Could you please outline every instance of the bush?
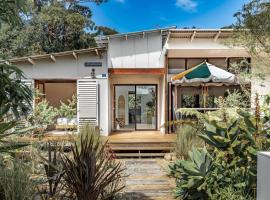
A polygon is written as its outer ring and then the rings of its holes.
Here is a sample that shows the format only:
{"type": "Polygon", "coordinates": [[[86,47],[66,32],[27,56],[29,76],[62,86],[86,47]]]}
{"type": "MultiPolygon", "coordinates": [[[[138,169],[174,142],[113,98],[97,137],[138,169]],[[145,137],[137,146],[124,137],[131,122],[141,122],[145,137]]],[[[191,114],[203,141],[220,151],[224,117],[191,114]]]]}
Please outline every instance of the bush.
{"type": "Polygon", "coordinates": [[[5,200],[26,200],[33,199],[35,192],[35,185],[33,181],[32,181],[30,177],[30,173],[26,166],[18,161],[15,160],[14,165],[12,168],[1,168],[0,175],[0,199],[5,200]]]}
{"type": "Polygon", "coordinates": [[[63,103],[65,102],[60,101],[61,104],[58,110],[57,111],[58,115],[61,117],[65,117],[69,119],[70,119],[74,118],[77,114],[77,99],[75,95],[73,95],[71,100],[69,99],[68,98],[68,103],[63,103]]]}
{"type": "Polygon", "coordinates": [[[218,200],[216,199],[221,200],[255,200],[255,198],[253,198],[250,196],[244,195],[242,191],[238,189],[239,190],[232,188],[234,187],[226,187],[228,188],[224,188],[220,189],[216,194],[215,193],[211,199],[212,200],[218,200]]]}
{"type": "Polygon", "coordinates": [[[46,129],[48,125],[52,125],[54,122],[56,115],[57,117],[57,112],[55,108],[49,105],[48,101],[45,99],[42,100],[42,101],[36,104],[34,111],[33,116],[30,117],[30,121],[38,127],[36,131],[36,132],[43,133],[46,129]]]}
{"type": "Polygon", "coordinates": [[[62,153],[61,163],[62,162],[64,173],[63,179],[65,180],[67,190],[71,193],[74,193],[78,199],[83,200],[112,199],[115,194],[124,188],[120,183],[123,177],[122,173],[124,169],[121,164],[116,162],[115,160],[108,157],[106,149],[107,147],[107,142],[101,142],[99,134],[96,128],[90,128],[84,130],[84,134],[79,136],[80,142],[75,142],[75,145],[71,147],[72,152],[70,156],[62,153]]]}
{"type": "Polygon", "coordinates": [[[177,158],[183,158],[187,159],[188,157],[188,152],[192,149],[193,145],[195,147],[201,147],[203,146],[203,142],[199,137],[198,139],[198,134],[200,134],[200,128],[195,128],[194,126],[187,124],[182,124],[177,130],[176,135],[177,133],[177,137],[175,145],[175,150],[177,158]]]}
{"type": "Polygon", "coordinates": [[[241,110],[238,113],[238,118],[230,118],[226,121],[219,121],[210,119],[206,116],[200,120],[204,120],[204,127],[203,132],[199,136],[207,145],[207,149],[194,149],[189,154],[189,158],[186,160],[179,160],[170,166],[171,175],[173,175],[176,179],[176,185],[175,196],[184,199],[210,199],[215,197],[221,189],[230,187],[234,191],[241,191],[241,195],[249,197],[253,197],[256,189],[256,171],[257,153],[258,149],[264,149],[269,148],[268,132],[262,124],[268,123],[270,118],[266,116],[260,121],[257,117],[241,110]]]}

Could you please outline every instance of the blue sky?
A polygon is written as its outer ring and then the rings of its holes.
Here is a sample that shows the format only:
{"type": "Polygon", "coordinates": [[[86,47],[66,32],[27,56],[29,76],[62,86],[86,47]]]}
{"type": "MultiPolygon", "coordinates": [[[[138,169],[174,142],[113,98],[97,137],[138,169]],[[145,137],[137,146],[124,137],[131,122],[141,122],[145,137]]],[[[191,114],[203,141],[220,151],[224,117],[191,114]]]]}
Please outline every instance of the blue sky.
{"type": "Polygon", "coordinates": [[[93,19],[96,23],[98,25],[106,26],[114,28],[120,33],[144,30],[162,27],[174,26],[175,25],[179,28],[196,26],[198,28],[219,28],[233,23],[234,21],[233,14],[238,11],[247,0],[107,0],[109,1],[98,6],[92,3],[86,4],[91,7],[93,12],[93,19]]]}

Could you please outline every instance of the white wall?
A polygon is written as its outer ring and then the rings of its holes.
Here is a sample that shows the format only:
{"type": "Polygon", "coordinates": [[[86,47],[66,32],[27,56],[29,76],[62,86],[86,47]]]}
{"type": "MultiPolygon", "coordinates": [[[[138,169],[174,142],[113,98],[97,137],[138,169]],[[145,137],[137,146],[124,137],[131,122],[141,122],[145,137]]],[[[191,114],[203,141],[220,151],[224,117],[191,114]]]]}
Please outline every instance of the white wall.
{"type": "Polygon", "coordinates": [[[15,63],[15,65],[19,67],[25,74],[27,78],[36,79],[77,79],[83,77],[90,76],[92,68],[95,68],[96,74],[99,75],[108,73],[107,62],[107,57],[105,53],[102,58],[94,54],[89,52],[90,53],[86,53],[78,54],[78,60],[75,60],[72,55],[66,56],[56,57],[56,62],[54,62],[49,58],[44,59],[34,60],[35,64],[33,65],[26,61],[22,62],[15,63]],[[102,67],[84,67],[84,63],[89,61],[94,62],[102,62],[102,67]]]}
{"type": "Polygon", "coordinates": [[[160,60],[162,49],[162,38],[161,33],[145,33],[145,35],[132,36],[117,38],[112,38],[109,40],[108,55],[108,67],[111,68],[162,68],[164,63],[160,62],[160,60]]]}
{"type": "Polygon", "coordinates": [[[110,94],[109,87],[109,83],[108,79],[95,79],[98,81],[99,87],[99,126],[101,130],[101,134],[105,136],[108,136],[111,131],[110,126],[110,117],[109,98],[110,94]]]}

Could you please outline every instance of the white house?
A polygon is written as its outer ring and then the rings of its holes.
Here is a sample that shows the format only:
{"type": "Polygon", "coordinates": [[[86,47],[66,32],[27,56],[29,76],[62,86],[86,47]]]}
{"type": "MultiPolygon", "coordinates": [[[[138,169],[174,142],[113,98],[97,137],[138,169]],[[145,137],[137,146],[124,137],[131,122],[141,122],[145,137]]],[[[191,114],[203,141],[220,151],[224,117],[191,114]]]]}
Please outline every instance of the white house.
{"type": "MultiPolygon", "coordinates": [[[[224,29],[187,29],[165,28],[101,37],[97,38],[98,47],[94,48],[42,55],[10,59],[8,61],[23,70],[29,83],[33,83],[44,94],[51,105],[58,106],[60,100],[64,101],[72,96],[72,94],[77,94],[78,108],[77,114],[79,125],[89,123],[100,127],[103,135],[108,135],[114,131],[129,131],[156,130],[162,133],[171,131],[163,126],[166,121],[173,119],[172,91],[171,76],[188,69],[202,62],[207,61],[223,69],[228,70],[230,63],[246,58],[250,59],[249,55],[244,49],[228,47],[224,41],[232,35],[232,30],[224,29]]],[[[179,90],[178,106],[183,106],[181,95],[199,94],[201,92],[198,88],[186,86],[179,90]]],[[[214,96],[223,96],[227,88],[222,86],[218,90],[214,88],[210,89],[214,96]]]]}

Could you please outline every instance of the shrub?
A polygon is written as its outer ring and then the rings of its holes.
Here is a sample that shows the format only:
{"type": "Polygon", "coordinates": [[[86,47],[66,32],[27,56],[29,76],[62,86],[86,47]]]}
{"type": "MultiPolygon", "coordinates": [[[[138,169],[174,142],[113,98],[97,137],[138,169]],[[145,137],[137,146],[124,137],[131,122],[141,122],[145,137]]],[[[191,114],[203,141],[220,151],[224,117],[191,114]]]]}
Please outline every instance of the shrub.
{"type": "Polygon", "coordinates": [[[34,182],[30,179],[30,173],[26,166],[18,161],[15,161],[13,167],[11,168],[1,168],[0,175],[0,199],[7,200],[26,200],[33,199],[35,192],[35,186],[34,182]]]}
{"type": "Polygon", "coordinates": [[[215,193],[211,199],[212,200],[229,200],[227,199],[234,200],[254,200],[256,199],[250,196],[244,195],[242,191],[238,189],[233,189],[235,188],[231,187],[232,186],[220,189],[216,194],[215,193]]]}
{"type": "Polygon", "coordinates": [[[187,159],[188,155],[188,153],[192,148],[194,146],[199,147],[203,146],[203,143],[201,139],[197,137],[200,132],[200,128],[195,127],[189,124],[182,124],[177,130],[177,136],[175,146],[175,150],[177,158],[183,158],[187,159]]]}
{"type": "Polygon", "coordinates": [[[74,193],[78,199],[82,200],[86,200],[107,199],[112,199],[113,195],[122,190],[124,186],[121,186],[117,183],[122,180],[123,176],[122,173],[124,169],[121,164],[122,163],[117,163],[114,159],[110,159],[107,155],[106,148],[108,142],[101,142],[100,137],[96,129],[92,128],[88,128],[85,135],[80,135],[80,142],[75,142],[75,145],[71,147],[72,152],[70,156],[63,154],[61,160],[65,173],[63,177],[65,181],[67,189],[70,193],[74,193]],[[116,183],[117,187],[114,187],[116,183]],[[80,146],[79,148],[78,143],[80,146]]]}
{"type": "Polygon", "coordinates": [[[170,166],[171,173],[176,179],[176,186],[175,195],[183,199],[207,199],[211,198],[219,192],[221,188],[225,188],[232,187],[232,190],[241,191],[243,196],[253,196],[256,185],[256,173],[257,151],[258,149],[269,148],[269,143],[267,130],[262,124],[268,123],[270,118],[268,116],[264,116],[264,120],[260,121],[256,115],[254,116],[247,112],[240,110],[238,113],[238,118],[230,118],[226,121],[209,119],[207,116],[201,118],[204,125],[203,133],[198,136],[207,144],[207,149],[199,150],[194,149],[189,154],[189,158],[186,160],[179,160],[170,166]],[[205,155],[212,155],[207,159],[203,159],[205,155]],[[211,166],[209,163],[211,160],[211,166]]]}
{"type": "Polygon", "coordinates": [[[30,117],[30,121],[38,127],[36,131],[42,133],[43,133],[44,130],[46,130],[47,126],[53,124],[56,116],[57,116],[57,113],[55,108],[49,105],[48,101],[45,99],[42,100],[42,101],[36,104],[33,115],[31,116],[30,117]]]}
{"type": "Polygon", "coordinates": [[[69,119],[75,118],[73,117],[77,115],[77,99],[75,95],[73,95],[71,101],[69,98],[67,103],[65,103],[61,101],[60,102],[61,104],[58,110],[57,111],[59,116],[61,117],[65,117],[69,119]]]}

